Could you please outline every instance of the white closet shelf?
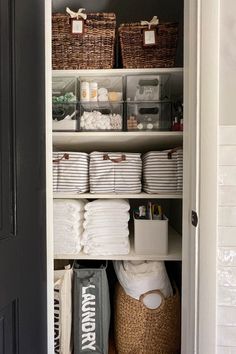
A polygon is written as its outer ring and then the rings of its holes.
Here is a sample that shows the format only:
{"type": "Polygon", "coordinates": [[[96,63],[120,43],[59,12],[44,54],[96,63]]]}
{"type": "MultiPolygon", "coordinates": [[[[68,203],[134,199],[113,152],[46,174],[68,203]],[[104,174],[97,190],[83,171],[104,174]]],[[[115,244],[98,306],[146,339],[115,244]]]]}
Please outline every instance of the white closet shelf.
{"type": "Polygon", "coordinates": [[[183,144],[183,132],[171,132],[173,131],[163,132],[157,131],[155,132],[53,132],[53,142],[54,148],[61,150],[78,150],[84,152],[89,152],[97,150],[102,151],[118,151],[133,152],[143,151],[144,152],[162,148],[172,148],[183,144]]]}
{"type": "Polygon", "coordinates": [[[152,255],[145,255],[135,254],[133,245],[131,242],[131,252],[127,255],[105,256],[94,256],[88,255],[82,252],[78,254],[69,255],[67,254],[60,254],[54,255],[54,259],[85,259],[89,260],[94,259],[117,260],[153,260],[176,261],[182,261],[182,238],[173,228],[169,227],[169,237],[168,235],[169,243],[169,252],[165,255],[156,253],[152,255]]]}
{"type": "Polygon", "coordinates": [[[179,67],[175,68],[161,68],[139,69],[97,69],[75,70],[54,70],[52,71],[52,75],[56,77],[73,77],[94,75],[98,76],[109,75],[133,75],[138,74],[136,75],[149,74],[166,74],[183,73],[183,68],[179,67]]]}
{"type": "Polygon", "coordinates": [[[81,194],[71,193],[58,192],[54,192],[53,197],[55,199],[182,199],[182,193],[174,193],[154,194],[150,194],[142,192],[143,193],[135,194],[127,194],[129,193],[121,194],[97,194],[85,193],[81,194]]]}

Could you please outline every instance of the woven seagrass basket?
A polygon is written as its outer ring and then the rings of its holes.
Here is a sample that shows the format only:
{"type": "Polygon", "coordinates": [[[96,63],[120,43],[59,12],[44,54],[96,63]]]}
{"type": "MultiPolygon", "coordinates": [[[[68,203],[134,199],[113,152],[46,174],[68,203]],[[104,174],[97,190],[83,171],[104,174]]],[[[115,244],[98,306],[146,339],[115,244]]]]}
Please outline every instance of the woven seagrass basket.
{"type": "Polygon", "coordinates": [[[143,302],[143,299],[146,294],[142,295],[139,300],[134,299],[126,294],[121,286],[119,284],[116,289],[115,298],[115,337],[116,347],[118,354],[176,354],[180,353],[180,298],[179,293],[176,287],[174,287],[174,295],[165,299],[161,292],[156,290],[162,297],[162,304],[156,309],[150,309],[145,306],[143,302]]]}
{"type": "Polygon", "coordinates": [[[144,68],[173,67],[175,64],[177,44],[178,34],[178,23],[161,23],[151,28],[156,28],[157,38],[156,46],[143,46],[143,31],[148,27],[139,23],[133,23],[129,24],[122,24],[119,28],[119,34],[121,49],[122,60],[124,68],[144,68]]]}
{"type": "Polygon", "coordinates": [[[52,16],[52,63],[53,69],[108,69],[113,68],[114,64],[115,35],[116,23],[116,17],[114,13],[88,13],[87,18],[84,22],[84,33],[81,35],[73,34],[71,30],[71,23],[69,14],[55,13],[52,16]]]}

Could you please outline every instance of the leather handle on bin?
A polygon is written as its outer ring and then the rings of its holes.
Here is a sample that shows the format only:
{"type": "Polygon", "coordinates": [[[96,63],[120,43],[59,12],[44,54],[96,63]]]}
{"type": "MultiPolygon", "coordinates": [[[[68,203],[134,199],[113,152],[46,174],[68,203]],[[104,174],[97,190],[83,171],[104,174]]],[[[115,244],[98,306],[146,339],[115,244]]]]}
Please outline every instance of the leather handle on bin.
{"type": "Polygon", "coordinates": [[[117,158],[114,159],[110,158],[108,154],[104,154],[103,156],[103,160],[109,160],[113,162],[114,163],[119,163],[126,160],[126,155],[124,154],[121,155],[121,157],[117,158]]]}
{"type": "Polygon", "coordinates": [[[69,154],[68,153],[64,153],[64,154],[61,158],[55,159],[54,158],[53,163],[58,163],[64,159],[67,160],[69,160],[69,154]]]}
{"type": "Polygon", "coordinates": [[[172,159],[172,154],[176,152],[180,149],[182,149],[182,147],[175,147],[177,148],[173,148],[173,149],[169,151],[167,155],[168,155],[168,159],[172,159]]]}

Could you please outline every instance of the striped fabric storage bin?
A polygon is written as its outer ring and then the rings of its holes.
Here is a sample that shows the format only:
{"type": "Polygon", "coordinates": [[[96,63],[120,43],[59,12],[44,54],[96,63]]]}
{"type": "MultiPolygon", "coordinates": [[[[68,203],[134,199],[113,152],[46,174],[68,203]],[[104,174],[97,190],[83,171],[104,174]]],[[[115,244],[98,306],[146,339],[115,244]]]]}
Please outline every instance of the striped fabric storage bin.
{"type": "Polygon", "coordinates": [[[58,152],[53,152],[53,192],[69,192],[84,193],[89,190],[88,168],[89,166],[89,158],[88,154],[79,152],[69,152],[62,151],[58,152]]]}
{"type": "Polygon", "coordinates": [[[90,176],[90,193],[141,193],[141,187],[142,162],[140,153],[101,152],[92,152],[90,155],[90,166],[89,170],[90,176]]]}
{"type": "Polygon", "coordinates": [[[145,192],[150,193],[166,193],[181,192],[183,187],[183,152],[182,148],[175,148],[175,149],[160,151],[154,151],[148,152],[143,155],[143,188],[145,192]]]}

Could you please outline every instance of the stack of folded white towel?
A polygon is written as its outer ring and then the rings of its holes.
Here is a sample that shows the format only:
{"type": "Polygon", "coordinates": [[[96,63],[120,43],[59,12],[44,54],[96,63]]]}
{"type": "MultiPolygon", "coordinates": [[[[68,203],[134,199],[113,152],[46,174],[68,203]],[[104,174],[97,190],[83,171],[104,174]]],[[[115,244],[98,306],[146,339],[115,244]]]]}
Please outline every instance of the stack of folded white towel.
{"type": "Polygon", "coordinates": [[[84,251],[86,254],[97,255],[121,255],[128,254],[130,250],[129,235],[128,223],[130,216],[129,212],[130,206],[128,201],[120,199],[100,199],[86,204],[85,209],[84,234],[83,232],[82,243],[84,246],[84,251]]]}
{"type": "Polygon", "coordinates": [[[53,219],[54,231],[54,254],[75,254],[81,251],[81,239],[83,231],[84,213],[85,200],[61,199],[54,199],[53,211],[54,213],[53,219]]]}

